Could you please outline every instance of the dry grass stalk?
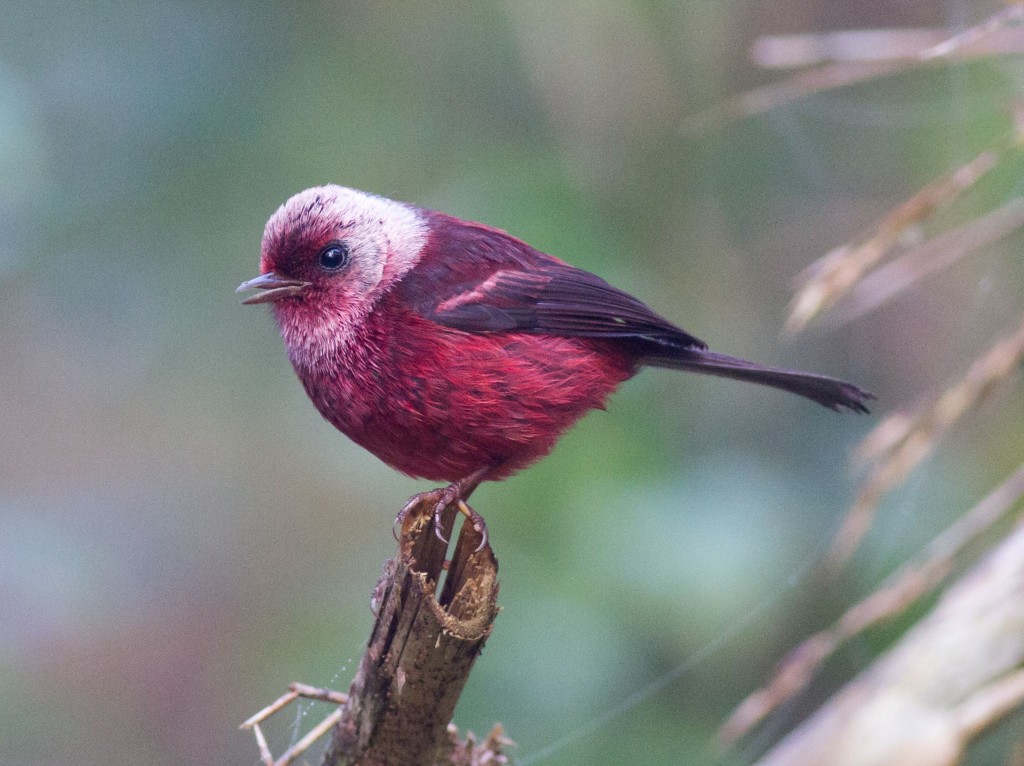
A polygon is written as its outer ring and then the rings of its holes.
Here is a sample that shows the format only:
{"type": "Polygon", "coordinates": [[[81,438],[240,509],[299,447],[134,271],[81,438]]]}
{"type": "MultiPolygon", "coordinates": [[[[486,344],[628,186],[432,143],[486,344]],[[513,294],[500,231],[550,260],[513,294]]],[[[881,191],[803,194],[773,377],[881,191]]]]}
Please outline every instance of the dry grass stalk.
{"type": "Polygon", "coordinates": [[[866,273],[894,251],[911,228],[933,215],[935,211],[953,201],[995,167],[1008,151],[1019,146],[1023,135],[1018,128],[1011,135],[1003,138],[951,173],[924,187],[880,220],[872,230],[856,241],[839,246],[814,263],[805,273],[802,284],[794,297],[785,329],[791,333],[800,332],[814,318],[840,300],[863,278],[866,273]]]}
{"type": "Polygon", "coordinates": [[[969,744],[984,730],[1000,722],[1024,701],[1024,526],[1019,525],[945,591],[932,610],[874,662],[756,762],[761,766],[907,766],[911,764],[954,766],[962,763],[969,744]]]}
{"type": "Polygon", "coordinates": [[[904,71],[915,66],[913,61],[898,60],[891,61],[857,62],[828,64],[795,74],[779,82],[748,91],[688,117],[680,124],[680,132],[687,137],[700,137],[720,129],[733,122],[766,113],[819,92],[837,89],[904,71]]]}
{"type": "MultiPolygon", "coordinates": [[[[984,564],[945,596],[934,613],[767,755],[763,764],[959,763],[968,742],[1024,701],[1024,674],[1014,653],[1024,651],[1015,626],[1023,614],[1016,583],[1023,540],[1017,531],[999,546],[1005,553],[989,558],[1010,564],[984,564]],[[995,599],[993,592],[1005,585],[1011,593],[995,599]],[[991,575],[992,585],[975,584],[991,575]],[[1009,655],[1009,665],[994,667],[1009,655]]],[[[1012,200],[999,209],[906,252],[887,267],[877,266],[899,249],[913,229],[958,198],[1024,144],[1024,124],[1018,107],[1014,129],[968,162],[914,194],[859,239],[831,251],[810,269],[794,301],[786,329],[797,332],[827,309],[841,308],[831,315],[833,324],[861,316],[935,273],[1024,225],[1024,199],[1012,200]]],[[[763,112],[812,93],[945,60],[1024,52],[1024,30],[1015,27],[1024,21],[1024,2],[1014,2],[975,27],[939,41],[927,30],[836,33],[760,40],[754,51],[761,66],[817,66],[782,82],[743,95],[701,119],[731,119],[763,112]]],[[[1024,464],[1009,479],[933,541],[918,559],[895,572],[878,590],[848,610],[832,626],[807,639],[789,655],[767,685],[748,697],[722,727],[721,738],[729,743],[746,734],[776,708],[799,692],[836,648],[869,627],[900,612],[942,583],[963,556],[964,548],[1012,510],[1024,494],[1024,464]]],[[[976,408],[1024,363],[1024,316],[1018,329],[975,359],[963,379],[912,411],[888,416],[862,443],[857,456],[869,471],[825,562],[831,570],[847,560],[871,525],[881,500],[933,451],[952,426],[976,408]]]]}
{"type": "Polygon", "coordinates": [[[1013,335],[999,341],[973,362],[964,378],[910,414],[898,413],[885,419],[863,441],[856,452],[858,462],[871,464],[870,473],[862,485],[831,548],[828,559],[833,567],[846,561],[870,527],[881,499],[892,489],[904,481],[911,471],[931,453],[950,427],[981,404],[996,386],[1016,372],[1024,360],[1024,319],[1013,335]]]}
{"type": "Polygon", "coordinates": [[[748,91],[685,119],[679,128],[684,135],[702,136],[735,121],[765,113],[811,95],[902,72],[914,68],[951,60],[962,61],[1024,52],[1024,30],[1014,26],[1024,15],[1024,3],[1014,2],[1007,8],[997,12],[980,24],[951,37],[946,30],[857,30],[841,32],[761,37],[752,44],[751,53],[754,63],[765,68],[801,67],[819,64],[776,83],[748,91]]]}
{"type": "Polygon", "coordinates": [[[841,299],[832,312],[827,315],[826,322],[830,328],[835,328],[860,318],[917,285],[925,278],[1006,237],[1024,226],[1024,198],[1017,197],[995,210],[909,250],[892,262],[869,273],[851,289],[847,298],[841,299]]]}
{"type": "Polygon", "coordinates": [[[1010,2],[1005,9],[997,12],[980,24],[970,28],[941,43],[921,52],[918,56],[923,60],[927,60],[949,56],[955,52],[977,46],[992,36],[1005,30],[1012,25],[1020,24],[1024,17],[1024,3],[1018,2],[1010,2]]]}
{"type": "Polygon", "coordinates": [[[898,61],[918,58],[922,52],[938,46],[950,38],[944,29],[928,28],[877,28],[760,36],[752,43],[749,56],[755,66],[765,69],[794,69],[836,63],[898,61]]]}
{"type": "Polygon", "coordinates": [[[999,522],[1024,496],[1024,464],[966,514],[931,541],[917,561],[904,565],[872,594],[848,610],[830,627],[805,640],[784,660],[769,683],[746,698],[736,709],[720,730],[720,739],[730,745],[744,736],[769,714],[794,696],[806,686],[825,660],[841,645],[873,625],[899,613],[935,588],[946,578],[966,546],[999,522]]]}
{"type": "Polygon", "coordinates": [[[1024,700],[1024,668],[1005,676],[980,689],[957,710],[957,728],[968,739],[973,739],[1018,707],[1024,700]]]}

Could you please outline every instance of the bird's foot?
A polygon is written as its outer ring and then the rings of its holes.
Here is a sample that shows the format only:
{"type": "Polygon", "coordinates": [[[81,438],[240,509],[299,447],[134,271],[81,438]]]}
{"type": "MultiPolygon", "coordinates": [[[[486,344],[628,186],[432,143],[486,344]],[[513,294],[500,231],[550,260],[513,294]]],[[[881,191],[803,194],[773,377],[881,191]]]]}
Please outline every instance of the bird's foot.
{"type": "Polygon", "coordinates": [[[433,504],[433,524],[436,537],[447,545],[450,541],[445,535],[443,525],[443,512],[454,504],[457,510],[471,523],[481,539],[474,552],[482,550],[488,542],[488,533],[486,523],[482,515],[468,505],[462,496],[465,490],[463,482],[455,482],[449,486],[417,494],[412,497],[397,515],[393,525],[393,536],[398,540],[398,529],[412,509],[424,503],[433,504]]]}
{"type": "MultiPolygon", "coordinates": [[[[399,540],[399,529],[412,510],[422,504],[428,504],[434,506],[435,520],[435,534],[437,527],[437,522],[438,514],[444,510],[444,506],[438,509],[438,503],[443,500],[442,495],[445,490],[444,488],[441,488],[415,494],[408,500],[406,504],[398,513],[393,524],[393,535],[396,541],[399,540]]],[[[439,535],[443,541],[444,538],[439,535]]]]}
{"type": "MultiPolygon", "coordinates": [[[[483,517],[474,509],[467,504],[461,497],[457,502],[458,511],[466,518],[467,523],[472,523],[474,529],[480,536],[480,541],[474,552],[479,552],[488,544],[488,531],[486,523],[483,517]]],[[[437,529],[436,523],[438,518],[435,515],[435,533],[437,529]]]]}
{"type": "Polygon", "coordinates": [[[482,539],[474,552],[479,552],[487,544],[488,538],[487,526],[482,516],[468,505],[466,501],[480,483],[492,470],[494,466],[487,466],[445,487],[414,495],[396,517],[393,527],[393,535],[398,539],[397,529],[413,508],[423,503],[430,503],[434,504],[433,519],[435,536],[447,545],[449,541],[444,535],[442,513],[455,502],[458,511],[472,524],[474,529],[482,539]]]}
{"type": "MultiPolygon", "coordinates": [[[[444,533],[442,516],[445,510],[454,503],[458,511],[472,524],[474,529],[480,536],[481,540],[474,552],[478,552],[483,549],[487,542],[488,538],[487,526],[482,516],[465,502],[463,495],[465,488],[464,484],[460,481],[440,490],[435,490],[437,497],[434,508],[433,521],[435,536],[447,545],[449,542],[444,533]]],[[[428,496],[434,493],[423,493],[428,496]]]]}

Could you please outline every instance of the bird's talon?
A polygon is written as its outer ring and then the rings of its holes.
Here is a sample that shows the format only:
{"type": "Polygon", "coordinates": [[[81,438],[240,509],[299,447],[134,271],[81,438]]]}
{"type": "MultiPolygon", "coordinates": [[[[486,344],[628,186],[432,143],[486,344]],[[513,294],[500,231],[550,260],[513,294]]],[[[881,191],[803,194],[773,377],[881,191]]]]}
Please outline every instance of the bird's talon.
{"type": "Polygon", "coordinates": [[[474,551],[474,553],[478,553],[482,551],[487,545],[488,541],[488,536],[487,531],[485,526],[481,533],[481,540],[477,547],[474,551]]]}
{"type": "Polygon", "coordinates": [[[458,510],[467,520],[473,524],[473,528],[476,533],[480,535],[480,542],[473,553],[478,553],[487,545],[488,539],[488,532],[486,523],[481,515],[469,506],[463,499],[458,499],[458,510]]]}
{"type": "Polygon", "coordinates": [[[448,504],[443,501],[438,504],[434,511],[433,522],[435,536],[446,545],[451,541],[444,535],[443,526],[442,514],[448,504]]]}
{"type": "Polygon", "coordinates": [[[482,538],[474,552],[478,552],[486,546],[488,538],[487,528],[483,517],[465,503],[465,497],[471,494],[483,476],[483,470],[443,488],[417,494],[411,497],[395,518],[392,531],[396,540],[400,539],[398,528],[413,509],[424,502],[433,503],[433,523],[434,533],[438,540],[447,545],[451,542],[445,535],[443,513],[454,503],[456,508],[473,526],[474,531],[482,538]]]}

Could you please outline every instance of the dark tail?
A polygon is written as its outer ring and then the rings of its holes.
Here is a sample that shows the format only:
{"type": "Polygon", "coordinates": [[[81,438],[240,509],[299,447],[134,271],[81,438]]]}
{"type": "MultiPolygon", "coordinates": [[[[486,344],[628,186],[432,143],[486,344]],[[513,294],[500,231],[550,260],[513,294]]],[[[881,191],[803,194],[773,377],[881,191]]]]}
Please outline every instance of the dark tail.
{"type": "Polygon", "coordinates": [[[875,398],[872,394],[852,384],[833,378],[821,375],[767,367],[751,362],[706,350],[689,348],[676,351],[670,355],[649,357],[642,360],[646,364],[717,376],[764,385],[793,393],[807,398],[835,411],[848,410],[860,413],[868,413],[867,402],[875,398]]]}

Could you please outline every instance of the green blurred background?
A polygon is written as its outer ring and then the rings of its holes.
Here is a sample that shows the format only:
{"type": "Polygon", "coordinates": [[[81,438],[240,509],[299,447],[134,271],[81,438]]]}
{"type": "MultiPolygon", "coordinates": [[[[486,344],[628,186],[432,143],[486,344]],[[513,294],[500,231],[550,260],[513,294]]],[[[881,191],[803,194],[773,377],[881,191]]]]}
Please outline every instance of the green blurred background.
{"type": "MultiPolygon", "coordinates": [[[[51,4],[6,0],[0,30],[0,764],[255,764],[256,744],[236,726],[295,680],[346,690],[370,630],[369,591],[394,548],[390,522],[407,497],[430,486],[398,475],[322,422],[297,384],[267,311],[239,306],[232,288],[256,274],[262,224],[284,198],[309,185],[337,182],[496,225],[622,286],[721,351],[848,377],[879,393],[879,412],[907,405],[957,375],[1022,304],[1021,237],[1012,238],[849,328],[786,339],[780,333],[795,274],[828,249],[859,232],[926,180],[965,161],[1007,129],[1020,66],[1013,60],[930,69],[817,96],[694,138],[679,130],[684,118],[777,76],[753,70],[746,51],[759,34],[888,26],[950,26],[979,22],[1000,3],[661,2],[267,3],[104,2],[51,4]]],[[[796,641],[838,614],[1018,462],[1024,430],[1020,392],[1004,392],[893,499],[848,576],[824,588],[799,575],[827,545],[854,487],[847,454],[877,418],[843,417],[770,391],[650,370],[624,386],[606,412],[591,414],[540,465],[475,495],[502,566],[501,616],[457,710],[456,723],[482,734],[500,720],[526,760],[563,736],[576,737],[538,762],[547,764],[714,763],[716,725],[796,641]],[[679,667],[658,691],[590,730],[580,727],[679,667]]],[[[744,762],[893,637],[881,630],[840,655],[817,685],[726,761],[744,762]]],[[[1019,163],[998,171],[947,215],[954,223],[1021,192],[1019,163]]],[[[268,728],[276,753],[326,710],[316,707],[299,722],[289,710],[268,728]]]]}

